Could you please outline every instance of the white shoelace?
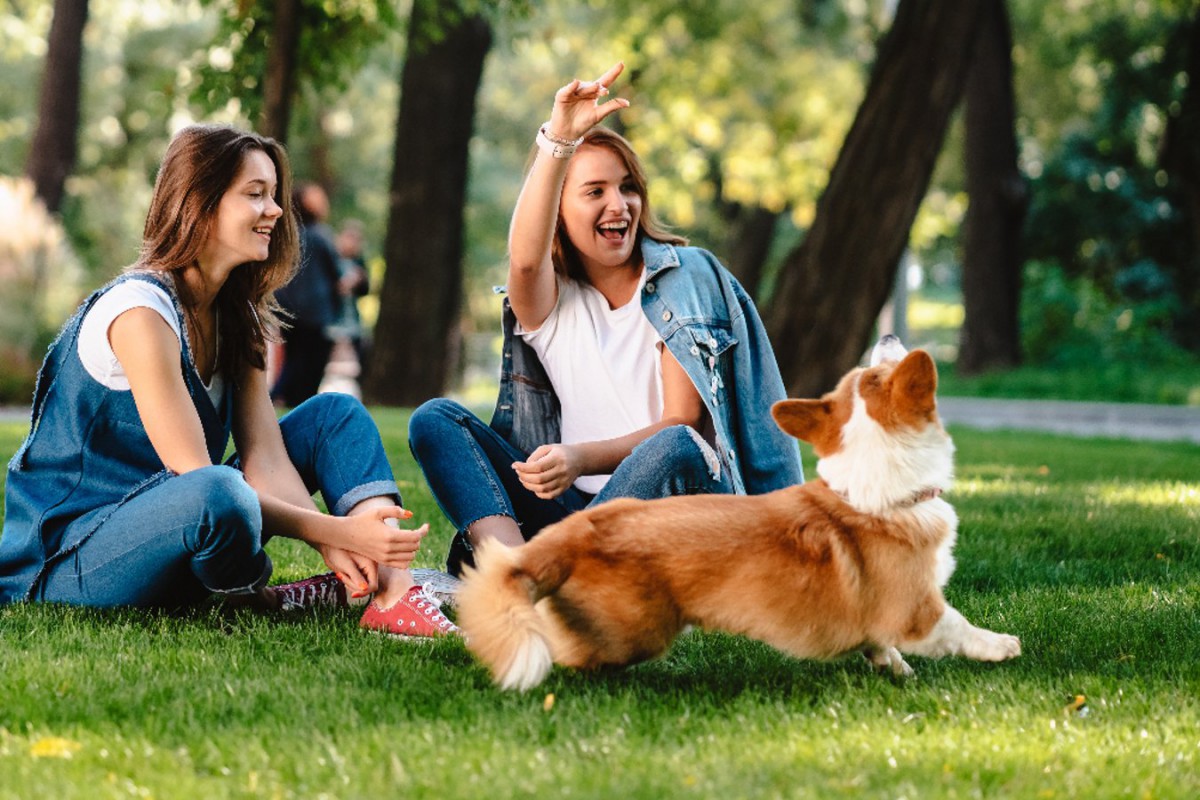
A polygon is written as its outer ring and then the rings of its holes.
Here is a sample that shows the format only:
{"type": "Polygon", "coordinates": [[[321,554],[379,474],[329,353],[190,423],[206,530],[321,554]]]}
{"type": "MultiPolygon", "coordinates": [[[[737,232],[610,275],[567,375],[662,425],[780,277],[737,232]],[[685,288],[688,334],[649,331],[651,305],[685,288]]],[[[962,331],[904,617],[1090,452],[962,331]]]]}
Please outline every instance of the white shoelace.
{"type": "Polygon", "coordinates": [[[284,610],[302,609],[319,604],[337,604],[337,586],[331,581],[314,581],[299,587],[293,587],[286,591],[282,599],[281,605],[284,610]]]}
{"type": "Polygon", "coordinates": [[[422,601],[427,605],[422,613],[431,617],[431,621],[437,624],[440,629],[446,630],[450,629],[457,630],[457,628],[440,610],[441,604],[434,594],[434,590],[430,582],[420,586],[420,590],[416,597],[418,610],[422,608],[422,601]]]}

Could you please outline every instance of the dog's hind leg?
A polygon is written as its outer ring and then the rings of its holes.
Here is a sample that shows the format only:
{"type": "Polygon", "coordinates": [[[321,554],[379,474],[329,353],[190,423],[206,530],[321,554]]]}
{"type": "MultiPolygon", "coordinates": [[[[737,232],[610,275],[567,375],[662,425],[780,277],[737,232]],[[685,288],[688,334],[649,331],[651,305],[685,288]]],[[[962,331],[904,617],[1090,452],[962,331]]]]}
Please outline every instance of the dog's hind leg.
{"type": "Polygon", "coordinates": [[[978,661],[1003,661],[1021,654],[1020,640],[1015,636],[994,632],[972,625],[955,609],[946,604],[943,614],[926,637],[920,640],[901,643],[900,649],[907,653],[932,657],[940,657],[948,655],[961,655],[978,661]]]}

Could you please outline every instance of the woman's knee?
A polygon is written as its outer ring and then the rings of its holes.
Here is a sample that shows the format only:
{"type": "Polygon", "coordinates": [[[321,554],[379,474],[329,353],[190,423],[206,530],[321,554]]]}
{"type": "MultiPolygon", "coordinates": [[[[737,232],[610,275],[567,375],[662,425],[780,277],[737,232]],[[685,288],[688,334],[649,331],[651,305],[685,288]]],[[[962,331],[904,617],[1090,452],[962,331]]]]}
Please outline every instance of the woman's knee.
{"type": "Polygon", "coordinates": [[[458,425],[465,416],[471,414],[461,404],[446,398],[436,398],[425,402],[415,410],[410,418],[408,430],[410,447],[417,458],[430,445],[436,445],[453,425],[458,425]]]}
{"type": "Polygon", "coordinates": [[[716,478],[720,472],[719,460],[715,451],[693,427],[681,424],[671,426],[658,431],[639,445],[638,450],[642,451],[641,455],[665,468],[693,472],[700,474],[706,473],[710,476],[716,478]]]}
{"type": "Polygon", "coordinates": [[[261,528],[261,507],[256,493],[248,484],[240,471],[230,467],[218,465],[199,469],[179,476],[180,491],[185,493],[181,499],[185,504],[190,500],[200,509],[205,528],[211,531],[225,531],[235,535],[242,534],[258,536],[261,528]]]}
{"type": "Polygon", "coordinates": [[[309,398],[287,414],[284,419],[295,418],[300,420],[309,419],[315,424],[323,428],[335,426],[345,421],[360,418],[370,419],[369,413],[361,401],[351,395],[339,392],[325,392],[309,398]]]}

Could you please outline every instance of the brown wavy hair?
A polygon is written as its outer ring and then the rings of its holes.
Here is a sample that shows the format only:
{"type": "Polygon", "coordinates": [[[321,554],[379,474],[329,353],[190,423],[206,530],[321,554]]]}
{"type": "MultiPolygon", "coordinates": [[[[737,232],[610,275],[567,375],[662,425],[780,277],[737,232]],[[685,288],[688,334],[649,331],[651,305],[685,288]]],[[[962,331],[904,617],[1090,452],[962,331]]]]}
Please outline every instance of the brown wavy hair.
{"type": "MultiPolygon", "coordinates": [[[[642,209],[636,234],[636,245],[640,247],[643,237],[669,244],[682,246],[687,244],[687,238],[672,232],[657,218],[649,202],[646,173],[633,147],[624,137],[608,128],[597,126],[592,128],[585,134],[579,147],[591,146],[609,149],[623,162],[630,176],[636,193],[641,199],[642,209]]],[[[568,237],[560,211],[551,250],[552,262],[557,273],[586,284],[587,278],[577,250],[568,237]]]]}
{"type": "MultiPolygon", "coordinates": [[[[298,228],[292,205],[291,173],[286,152],[281,144],[272,139],[224,125],[193,125],[178,131],[168,147],[157,176],[143,234],[140,258],[127,269],[174,274],[195,265],[214,228],[219,203],[236,177],[248,152],[263,151],[274,164],[278,181],[273,199],[283,209],[271,235],[267,260],[243,264],[231,272],[216,298],[220,343],[216,368],[229,380],[237,382],[247,367],[265,369],[267,342],[281,325],[280,310],[273,293],[290,280],[299,264],[298,228]]],[[[195,299],[182,279],[171,281],[184,310],[194,322],[195,299]]]]}

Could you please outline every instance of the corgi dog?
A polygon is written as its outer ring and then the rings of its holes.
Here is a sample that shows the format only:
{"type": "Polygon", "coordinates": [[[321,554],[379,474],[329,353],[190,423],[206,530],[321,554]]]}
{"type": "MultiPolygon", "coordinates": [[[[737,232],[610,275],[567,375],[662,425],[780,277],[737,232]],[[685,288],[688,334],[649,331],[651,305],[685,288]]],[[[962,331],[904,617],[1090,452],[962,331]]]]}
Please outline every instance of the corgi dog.
{"type": "Polygon", "coordinates": [[[892,335],[876,344],[868,367],[854,369],[820,400],[780,400],[771,411],[783,431],[814,446],[820,479],[759,496],[694,495],[652,500],[615,500],[575,513],[515,549],[489,540],[478,549],[475,569],[468,569],[457,599],[458,620],[470,649],[502,688],[526,690],[540,683],[555,663],[577,669],[629,664],[662,655],[687,625],[749,636],[799,658],[828,659],[859,650],[878,668],[902,677],[913,674],[901,653],[934,657],[958,655],[981,661],[1001,661],[1021,654],[1019,638],[975,627],[945,601],[942,591],[952,572],[957,516],[941,495],[952,482],[954,446],[936,414],[936,365],[924,350],[910,352],[892,335]]]}

